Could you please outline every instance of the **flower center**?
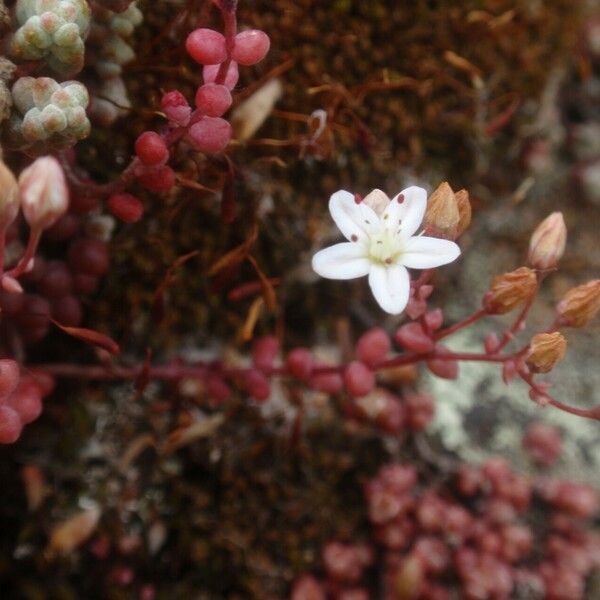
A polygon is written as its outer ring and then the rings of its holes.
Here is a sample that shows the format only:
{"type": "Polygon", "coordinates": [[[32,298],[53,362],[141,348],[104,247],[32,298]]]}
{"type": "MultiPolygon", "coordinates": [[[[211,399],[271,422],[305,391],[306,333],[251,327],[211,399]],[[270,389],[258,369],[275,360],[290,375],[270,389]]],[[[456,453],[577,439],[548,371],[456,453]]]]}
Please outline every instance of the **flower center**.
{"type": "Polygon", "coordinates": [[[383,227],[382,229],[370,235],[368,250],[369,259],[373,261],[388,265],[396,262],[403,251],[402,238],[394,231],[383,227]]]}

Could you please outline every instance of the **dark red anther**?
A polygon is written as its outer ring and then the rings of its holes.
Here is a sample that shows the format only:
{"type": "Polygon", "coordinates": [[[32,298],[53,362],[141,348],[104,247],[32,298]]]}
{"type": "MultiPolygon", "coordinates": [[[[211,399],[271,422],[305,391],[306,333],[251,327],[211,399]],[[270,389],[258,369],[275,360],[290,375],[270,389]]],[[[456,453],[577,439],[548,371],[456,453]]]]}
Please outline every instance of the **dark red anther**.
{"type": "Polygon", "coordinates": [[[355,193],[354,196],[355,202],[356,204],[360,204],[361,203],[363,199],[362,195],[355,193]]]}
{"type": "Polygon", "coordinates": [[[397,202],[400,204],[402,204],[404,202],[405,198],[403,194],[399,194],[397,198],[397,202]]]}
{"type": "Polygon", "coordinates": [[[351,241],[354,242],[358,241],[358,236],[356,234],[352,234],[351,237],[351,241]]]}

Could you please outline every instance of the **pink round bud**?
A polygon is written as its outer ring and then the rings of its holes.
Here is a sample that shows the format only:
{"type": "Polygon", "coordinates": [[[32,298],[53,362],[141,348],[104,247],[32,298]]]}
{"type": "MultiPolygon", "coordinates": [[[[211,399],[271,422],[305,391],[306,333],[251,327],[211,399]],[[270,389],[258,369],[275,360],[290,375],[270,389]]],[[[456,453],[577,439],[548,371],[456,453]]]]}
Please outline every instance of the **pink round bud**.
{"type": "Polygon", "coordinates": [[[259,62],[265,57],[269,50],[270,46],[270,40],[268,35],[264,31],[254,29],[241,32],[235,36],[235,40],[234,47],[232,51],[232,58],[240,64],[247,66],[253,65],[259,62]]]}
{"type": "Polygon", "coordinates": [[[117,218],[126,223],[134,223],[140,220],[144,212],[144,207],[140,199],[130,193],[117,193],[110,196],[107,203],[110,212],[117,218]]]}
{"type": "Polygon", "coordinates": [[[43,230],[50,227],[67,211],[69,204],[69,192],[67,184],[62,168],[57,160],[49,155],[37,159],[27,168],[21,172],[19,179],[19,194],[22,211],[27,222],[32,230],[43,230]]]}
{"type": "Polygon", "coordinates": [[[398,328],[394,337],[396,342],[405,349],[419,354],[431,352],[434,348],[435,344],[434,340],[424,331],[422,325],[417,322],[411,322],[398,328]]]}
{"type": "Polygon", "coordinates": [[[177,90],[173,90],[164,94],[161,100],[161,108],[172,126],[185,127],[189,122],[192,110],[189,104],[183,94],[177,90]]]}
{"type": "MultiPolygon", "coordinates": [[[[219,82],[226,86],[230,91],[234,88],[238,81],[239,77],[239,71],[237,62],[231,61],[229,65],[223,82],[219,82]]],[[[203,78],[205,83],[215,83],[220,70],[220,64],[208,64],[203,67],[203,78]]]]}
{"type": "Polygon", "coordinates": [[[213,117],[205,116],[198,122],[191,126],[188,132],[189,139],[197,150],[206,154],[215,154],[224,151],[230,141],[232,134],[232,128],[228,121],[218,117],[213,117]]]}
{"type": "Polygon", "coordinates": [[[344,374],[344,381],[346,388],[351,395],[355,397],[359,397],[367,395],[375,387],[375,375],[372,370],[367,367],[364,363],[357,361],[352,361],[346,368],[344,374]]]}
{"type": "Polygon", "coordinates": [[[172,189],[176,181],[176,175],[172,168],[167,165],[162,165],[162,166],[144,171],[138,174],[138,180],[143,187],[152,192],[159,193],[165,193],[172,189]]]}
{"type": "Polygon", "coordinates": [[[20,436],[23,425],[18,413],[14,409],[9,406],[4,405],[0,405],[0,444],[8,444],[16,442],[20,436]]]}
{"type": "Polygon", "coordinates": [[[205,114],[210,117],[220,117],[228,110],[232,103],[232,98],[230,90],[224,85],[220,85],[215,83],[206,83],[198,88],[195,98],[196,107],[205,114]]]}
{"type": "Polygon", "coordinates": [[[308,380],[312,372],[314,363],[312,355],[308,349],[299,347],[291,350],[288,355],[286,360],[287,368],[291,375],[296,378],[303,381],[308,380]]]}
{"type": "Polygon", "coordinates": [[[266,401],[270,395],[270,383],[263,373],[257,370],[253,369],[248,371],[245,377],[245,387],[247,392],[256,400],[260,402],[266,401]]]}
{"type": "Polygon", "coordinates": [[[139,136],[135,143],[135,150],[136,154],[142,163],[147,166],[157,166],[166,162],[169,156],[169,151],[163,138],[158,134],[152,131],[146,131],[139,136]]]}
{"type": "Polygon", "coordinates": [[[219,64],[227,59],[227,53],[225,37],[220,33],[214,30],[206,28],[200,28],[191,32],[188,36],[185,43],[186,49],[190,56],[197,62],[204,65],[212,65],[219,64]]]}
{"type": "Polygon", "coordinates": [[[18,363],[11,359],[0,359],[0,403],[16,389],[20,379],[20,372],[18,363]]]}
{"type": "Polygon", "coordinates": [[[367,365],[372,366],[384,360],[391,348],[390,340],[386,331],[381,328],[373,328],[362,335],[359,339],[356,346],[356,354],[358,359],[367,365]]]}
{"type": "Polygon", "coordinates": [[[255,366],[262,371],[266,371],[271,369],[279,351],[280,345],[278,339],[274,336],[263,336],[255,341],[252,351],[252,359],[255,366]]]}

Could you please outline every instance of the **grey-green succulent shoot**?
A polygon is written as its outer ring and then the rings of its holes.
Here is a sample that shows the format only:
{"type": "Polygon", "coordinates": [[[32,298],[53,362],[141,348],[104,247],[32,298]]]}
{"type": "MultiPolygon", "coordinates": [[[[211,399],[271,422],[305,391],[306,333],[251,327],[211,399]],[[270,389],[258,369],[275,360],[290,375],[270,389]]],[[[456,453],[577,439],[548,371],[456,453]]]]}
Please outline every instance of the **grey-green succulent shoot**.
{"type": "Polygon", "coordinates": [[[123,12],[118,13],[108,10],[98,9],[95,13],[95,17],[90,38],[94,47],[91,52],[90,63],[94,65],[101,78],[107,78],[119,76],[122,71],[122,66],[132,61],[135,57],[135,52],[129,43],[135,29],[143,21],[143,14],[133,1],[123,12]]]}
{"type": "Polygon", "coordinates": [[[55,80],[45,77],[36,78],[30,77],[22,77],[15,82],[12,89],[12,96],[15,109],[9,123],[8,140],[14,145],[32,154],[36,154],[53,149],[62,149],[70,147],[89,134],[90,126],[86,111],[89,101],[88,91],[84,85],[76,81],[67,81],[59,84],[55,80]]]}
{"type": "Polygon", "coordinates": [[[14,34],[11,47],[13,58],[21,60],[44,60],[53,70],[62,75],[72,75],[80,71],[84,63],[84,41],[89,30],[91,13],[87,0],[18,0],[15,11],[16,17],[20,26],[14,34]]]}

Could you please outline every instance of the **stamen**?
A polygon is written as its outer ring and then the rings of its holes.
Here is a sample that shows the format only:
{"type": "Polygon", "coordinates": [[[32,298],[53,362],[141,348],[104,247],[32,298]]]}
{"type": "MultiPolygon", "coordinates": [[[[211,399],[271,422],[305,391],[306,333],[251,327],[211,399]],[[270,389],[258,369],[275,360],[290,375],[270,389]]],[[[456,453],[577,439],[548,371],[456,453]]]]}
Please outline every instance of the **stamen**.
{"type": "Polygon", "coordinates": [[[351,237],[351,241],[354,242],[358,241],[358,236],[356,234],[352,234],[351,237]]]}
{"type": "Polygon", "coordinates": [[[356,204],[360,204],[361,203],[363,199],[362,195],[355,193],[354,195],[354,199],[356,204]]]}
{"type": "Polygon", "coordinates": [[[398,203],[401,204],[404,202],[405,198],[403,194],[399,194],[397,198],[398,203]]]}
{"type": "Polygon", "coordinates": [[[389,265],[390,264],[392,264],[392,259],[388,257],[389,258],[386,258],[384,262],[389,265]]]}

